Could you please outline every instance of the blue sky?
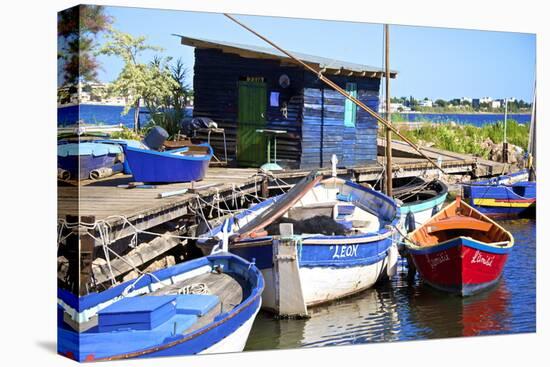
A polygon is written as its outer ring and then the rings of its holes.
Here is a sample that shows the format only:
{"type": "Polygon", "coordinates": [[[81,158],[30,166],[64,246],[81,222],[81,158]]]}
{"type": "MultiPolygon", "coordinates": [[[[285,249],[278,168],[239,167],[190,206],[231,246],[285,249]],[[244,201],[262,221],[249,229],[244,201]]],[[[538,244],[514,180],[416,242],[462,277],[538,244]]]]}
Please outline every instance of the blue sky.
{"type": "MultiPolygon", "coordinates": [[[[399,72],[398,78],[392,81],[391,96],[407,96],[449,99],[462,96],[477,97],[490,96],[495,98],[512,97],[531,101],[533,92],[536,49],[536,38],[534,34],[483,31],[392,25],[390,29],[390,57],[391,67],[399,72]]],[[[376,24],[266,17],[237,16],[240,20],[286,49],[347,61],[383,67],[383,25],[376,24]]],[[[107,7],[107,12],[115,18],[114,27],[135,36],[142,35],[147,37],[148,44],[164,47],[163,56],[181,57],[192,73],[194,48],[179,44],[179,37],[173,37],[173,33],[194,37],[265,46],[264,42],[220,14],[118,7],[107,7]]],[[[99,60],[102,65],[99,75],[100,81],[107,82],[115,79],[122,67],[122,62],[116,57],[99,56],[99,60]]],[[[150,61],[155,53],[147,52],[142,55],[142,62],[150,61]]]]}

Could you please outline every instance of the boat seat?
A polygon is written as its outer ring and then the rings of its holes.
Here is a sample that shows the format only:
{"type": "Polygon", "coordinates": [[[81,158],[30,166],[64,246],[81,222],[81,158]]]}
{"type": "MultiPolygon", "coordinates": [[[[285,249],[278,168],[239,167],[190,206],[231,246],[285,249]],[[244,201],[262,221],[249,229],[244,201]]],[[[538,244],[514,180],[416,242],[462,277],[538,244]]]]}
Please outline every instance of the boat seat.
{"type": "Polygon", "coordinates": [[[98,327],[100,332],[105,332],[129,329],[138,330],[151,330],[161,325],[176,315],[175,300],[175,296],[138,296],[124,298],[99,311],[98,316],[99,316],[98,327]]]}
{"type": "Polygon", "coordinates": [[[207,313],[217,305],[220,303],[219,297],[215,295],[191,294],[187,294],[183,295],[176,295],[176,314],[187,314],[191,315],[202,316],[207,313]]]}
{"type": "Polygon", "coordinates": [[[179,154],[184,155],[205,155],[209,153],[209,148],[205,146],[197,146],[191,145],[193,146],[188,146],[188,150],[183,151],[179,154]]]}
{"type": "Polygon", "coordinates": [[[463,216],[454,216],[447,218],[427,225],[427,233],[432,233],[441,231],[461,229],[468,230],[473,230],[477,231],[486,232],[490,230],[493,225],[492,223],[469,217],[463,216]]]}

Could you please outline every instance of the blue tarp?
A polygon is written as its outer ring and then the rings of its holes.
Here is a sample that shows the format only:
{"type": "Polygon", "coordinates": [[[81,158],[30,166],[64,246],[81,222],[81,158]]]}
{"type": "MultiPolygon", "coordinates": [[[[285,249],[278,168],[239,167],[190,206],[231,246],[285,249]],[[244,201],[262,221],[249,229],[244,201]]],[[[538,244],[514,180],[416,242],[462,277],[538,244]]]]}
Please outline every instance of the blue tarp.
{"type": "Polygon", "coordinates": [[[80,156],[84,155],[101,156],[111,154],[118,154],[123,152],[122,147],[118,146],[120,145],[110,144],[92,143],[86,142],[88,143],[77,143],[59,144],[57,154],[62,157],[73,156],[80,156]]]}

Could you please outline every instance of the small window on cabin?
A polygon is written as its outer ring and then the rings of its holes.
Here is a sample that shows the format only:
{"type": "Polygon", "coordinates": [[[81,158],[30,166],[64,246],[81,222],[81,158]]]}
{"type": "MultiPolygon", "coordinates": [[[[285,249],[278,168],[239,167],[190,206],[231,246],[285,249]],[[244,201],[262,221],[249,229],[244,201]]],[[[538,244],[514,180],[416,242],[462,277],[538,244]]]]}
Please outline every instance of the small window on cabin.
{"type": "MultiPolygon", "coordinates": [[[[347,127],[355,127],[356,121],[357,106],[350,100],[346,98],[345,103],[344,125],[347,127]]],[[[357,97],[357,83],[346,83],[346,90],[352,97],[357,97]]]]}

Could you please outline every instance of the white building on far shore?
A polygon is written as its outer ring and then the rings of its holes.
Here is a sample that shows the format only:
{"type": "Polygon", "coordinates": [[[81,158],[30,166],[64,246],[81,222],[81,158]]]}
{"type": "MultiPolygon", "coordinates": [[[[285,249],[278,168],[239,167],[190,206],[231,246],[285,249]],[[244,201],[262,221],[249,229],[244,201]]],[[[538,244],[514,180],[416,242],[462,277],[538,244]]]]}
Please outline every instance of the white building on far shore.
{"type": "Polygon", "coordinates": [[[420,107],[433,107],[433,101],[429,99],[423,99],[425,100],[421,100],[418,102],[420,107]]]}

